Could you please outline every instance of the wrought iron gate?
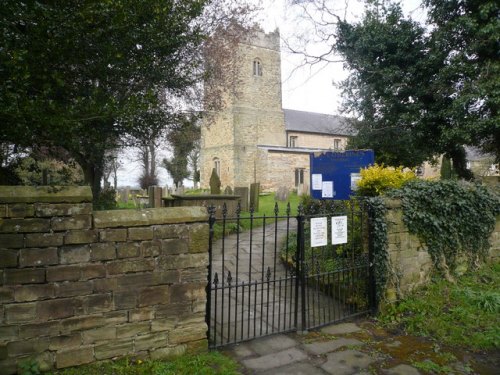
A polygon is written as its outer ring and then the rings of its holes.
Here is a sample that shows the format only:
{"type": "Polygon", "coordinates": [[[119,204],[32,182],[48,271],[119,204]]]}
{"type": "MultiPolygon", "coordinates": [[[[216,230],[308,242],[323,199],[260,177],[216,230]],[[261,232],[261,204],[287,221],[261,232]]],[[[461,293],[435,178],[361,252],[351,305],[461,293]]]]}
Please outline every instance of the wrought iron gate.
{"type": "Polygon", "coordinates": [[[330,205],[327,209],[312,215],[305,215],[300,206],[297,214],[292,215],[289,204],[284,213],[280,213],[276,204],[273,216],[256,216],[253,211],[243,214],[238,206],[234,215],[229,216],[225,205],[219,213],[213,207],[209,208],[210,224],[209,266],[207,292],[207,317],[209,344],[212,348],[273,334],[314,328],[370,312],[372,305],[373,285],[371,277],[367,215],[361,201],[340,201],[330,205]],[[314,247],[310,244],[310,219],[318,217],[327,218],[329,232],[331,232],[331,217],[347,217],[347,243],[314,247]]]}

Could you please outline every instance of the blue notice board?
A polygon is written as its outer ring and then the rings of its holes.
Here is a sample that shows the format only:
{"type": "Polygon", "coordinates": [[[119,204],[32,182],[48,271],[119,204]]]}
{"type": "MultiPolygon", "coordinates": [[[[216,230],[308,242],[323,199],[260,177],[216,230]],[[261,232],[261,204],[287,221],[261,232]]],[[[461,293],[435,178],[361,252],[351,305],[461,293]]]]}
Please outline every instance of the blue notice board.
{"type": "Polygon", "coordinates": [[[310,163],[311,179],[310,184],[312,197],[316,199],[325,199],[348,200],[355,190],[360,177],[360,169],[374,164],[374,154],[373,150],[349,150],[342,152],[334,152],[314,153],[310,155],[310,163]]]}

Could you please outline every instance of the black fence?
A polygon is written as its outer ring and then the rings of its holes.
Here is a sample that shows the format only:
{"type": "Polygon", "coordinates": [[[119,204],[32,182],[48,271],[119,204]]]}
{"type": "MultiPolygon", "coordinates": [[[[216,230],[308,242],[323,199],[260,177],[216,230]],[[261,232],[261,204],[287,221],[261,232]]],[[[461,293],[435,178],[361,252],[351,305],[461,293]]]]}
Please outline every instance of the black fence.
{"type": "Polygon", "coordinates": [[[342,201],[330,206],[327,211],[306,215],[300,206],[298,215],[292,215],[289,204],[284,213],[280,213],[276,204],[273,216],[256,216],[253,211],[242,213],[238,207],[233,215],[228,215],[227,208],[223,207],[221,218],[217,219],[213,208],[209,209],[210,216],[209,281],[207,288],[207,316],[209,347],[217,347],[273,334],[314,328],[370,312],[373,289],[369,252],[369,238],[366,211],[360,201],[342,201]],[[332,233],[332,229],[339,231],[332,222],[332,218],[344,222],[343,243],[332,245],[332,239],[340,233],[332,233]],[[311,246],[311,233],[324,238],[326,229],[327,245],[311,246]],[[317,217],[322,225],[318,232],[317,217]],[[311,222],[315,223],[315,228],[311,230],[311,222]]]}

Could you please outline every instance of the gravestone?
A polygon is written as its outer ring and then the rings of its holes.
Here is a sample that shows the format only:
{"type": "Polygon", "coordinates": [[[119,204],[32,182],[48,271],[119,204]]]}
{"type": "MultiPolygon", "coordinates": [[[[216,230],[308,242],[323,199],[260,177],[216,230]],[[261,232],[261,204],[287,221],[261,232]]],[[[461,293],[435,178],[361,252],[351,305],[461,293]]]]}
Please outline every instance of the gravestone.
{"type": "Polygon", "coordinates": [[[244,211],[248,211],[249,209],[249,188],[247,187],[235,187],[234,192],[235,195],[240,196],[240,202],[241,210],[244,211]]]}
{"type": "Polygon", "coordinates": [[[213,170],[212,168],[212,173],[210,179],[210,186],[211,194],[220,194],[221,192],[221,182],[219,177],[217,173],[215,167],[213,170]]]}
{"type": "Polygon", "coordinates": [[[280,186],[277,191],[275,195],[275,199],[278,201],[280,201],[284,202],[288,201],[289,195],[289,191],[288,187],[284,186],[280,186]]]}
{"type": "Polygon", "coordinates": [[[254,207],[253,208],[255,212],[259,210],[259,197],[260,187],[260,183],[252,183],[250,186],[250,208],[254,207]]]}
{"type": "Polygon", "coordinates": [[[233,192],[230,186],[227,186],[224,191],[224,194],[227,195],[233,195],[233,192]]]}
{"type": "Polygon", "coordinates": [[[150,186],[148,189],[149,203],[149,207],[153,208],[157,208],[162,207],[162,188],[158,186],[150,186]]]}

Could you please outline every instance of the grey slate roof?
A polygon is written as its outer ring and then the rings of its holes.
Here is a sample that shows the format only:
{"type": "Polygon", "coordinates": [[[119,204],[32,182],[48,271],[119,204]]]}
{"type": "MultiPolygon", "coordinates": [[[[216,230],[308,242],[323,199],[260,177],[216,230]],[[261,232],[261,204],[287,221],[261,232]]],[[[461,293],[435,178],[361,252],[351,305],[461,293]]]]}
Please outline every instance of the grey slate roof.
{"type": "Polygon", "coordinates": [[[333,115],[302,111],[287,109],[283,109],[284,114],[286,131],[292,131],[325,134],[332,134],[337,135],[350,136],[354,134],[353,130],[349,125],[347,119],[344,117],[333,115]]]}

